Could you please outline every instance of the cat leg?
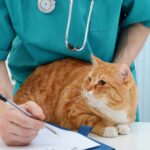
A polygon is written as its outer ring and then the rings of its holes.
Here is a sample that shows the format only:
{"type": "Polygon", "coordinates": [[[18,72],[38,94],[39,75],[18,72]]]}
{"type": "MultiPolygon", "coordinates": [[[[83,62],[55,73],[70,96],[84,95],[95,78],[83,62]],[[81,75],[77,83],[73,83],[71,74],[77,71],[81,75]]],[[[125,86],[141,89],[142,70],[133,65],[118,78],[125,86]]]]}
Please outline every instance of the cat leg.
{"type": "Polygon", "coordinates": [[[131,128],[129,124],[119,124],[116,126],[119,134],[122,135],[126,135],[130,133],[131,128]]]}
{"type": "Polygon", "coordinates": [[[90,126],[92,127],[100,121],[100,118],[96,115],[91,112],[88,108],[83,106],[84,105],[79,105],[73,104],[73,105],[69,107],[66,111],[67,112],[66,115],[67,113],[66,117],[68,121],[69,122],[70,122],[72,126],[71,127],[72,129],[76,130],[80,129],[78,128],[83,125],[83,126],[85,125],[86,126],[90,126]]]}
{"type": "Polygon", "coordinates": [[[118,131],[116,127],[114,126],[112,125],[114,124],[111,124],[103,122],[99,122],[99,123],[95,125],[92,131],[94,133],[101,136],[111,138],[119,136],[118,135],[118,131]]]}
{"type": "Polygon", "coordinates": [[[98,135],[106,137],[114,137],[118,136],[118,131],[116,127],[115,125],[114,127],[114,124],[104,121],[104,120],[91,112],[89,112],[84,108],[86,107],[81,107],[81,105],[72,105],[72,107],[71,105],[67,111],[67,115],[68,121],[72,123],[72,127],[71,128],[76,130],[77,129],[82,125],[85,125],[93,127],[92,132],[98,135]]]}

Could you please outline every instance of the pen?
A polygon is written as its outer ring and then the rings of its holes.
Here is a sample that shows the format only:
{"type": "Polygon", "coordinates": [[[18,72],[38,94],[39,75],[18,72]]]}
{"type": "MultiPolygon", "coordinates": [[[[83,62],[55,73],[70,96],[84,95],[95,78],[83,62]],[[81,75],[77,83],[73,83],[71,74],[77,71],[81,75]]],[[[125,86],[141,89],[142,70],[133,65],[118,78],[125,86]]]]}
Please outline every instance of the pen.
{"type": "MultiPolygon", "coordinates": [[[[8,103],[13,107],[21,112],[27,116],[33,118],[33,117],[30,113],[26,111],[22,108],[20,107],[12,101],[9,99],[0,94],[0,100],[4,101],[2,102],[7,102],[8,103]]],[[[53,129],[51,129],[47,123],[44,123],[44,127],[46,128],[55,134],[58,135],[53,129]]]]}

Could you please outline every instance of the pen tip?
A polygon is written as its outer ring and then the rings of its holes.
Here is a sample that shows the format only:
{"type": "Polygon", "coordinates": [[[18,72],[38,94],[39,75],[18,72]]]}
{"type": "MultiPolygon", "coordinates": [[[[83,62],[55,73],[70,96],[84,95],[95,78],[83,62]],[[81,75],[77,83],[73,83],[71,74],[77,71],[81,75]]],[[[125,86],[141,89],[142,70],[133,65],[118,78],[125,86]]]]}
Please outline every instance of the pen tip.
{"type": "Polygon", "coordinates": [[[1,100],[5,102],[8,100],[3,96],[0,94],[0,100],[1,100]]]}

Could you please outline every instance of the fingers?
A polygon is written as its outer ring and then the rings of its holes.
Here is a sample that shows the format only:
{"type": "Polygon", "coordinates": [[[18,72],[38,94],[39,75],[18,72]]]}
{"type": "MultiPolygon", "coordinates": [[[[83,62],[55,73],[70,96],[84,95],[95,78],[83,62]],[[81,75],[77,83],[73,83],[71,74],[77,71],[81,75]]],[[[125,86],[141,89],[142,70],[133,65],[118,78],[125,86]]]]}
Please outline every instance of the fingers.
{"type": "MultiPolygon", "coordinates": [[[[8,110],[4,112],[2,116],[0,118],[0,134],[2,138],[7,145],[18,146],[26,145],[30,143],[36,136],[41,128],[43,128],[44,124],[43,122],[33,118],[31,118],[25,115],[16,109],[10,108],[8,110]]],[[[21,106],[35,116],[40,118],[38,119],[43,119],[44,117],[44,115],[40,107],[33,102],[29,102],[23,105],[21,106]]]]}
{"type": "Polygon", "coordinates": [[[6,136],[2,137],[2,138],[8,146],[13,146],[11,145],[16,146],[24,146],[29,144],[37,135],[37,134],[30,136],[26,137],[20,136],[13,134],[9,134],[6,136]],[[10,136],[9,137],[9,138],[6,137],[10,136]]]}
{"type": "Polygon", "coordinates": [[[39,107],[36,103],[32,101],[28,101],[28,102],[22,105],[21,106],[29,112],[36,118],[41,119],[39,120],[44,120],[45,118],[45,116],[41,108],[42,107],[39,107]]]}
{"type": "Polygon", "coordinates": [[[17,146],[25,145],[29,144],[37,135],[39,131],[39,129],[35,129],[25,128],[21,126],[18,126],[18,125],[11,122],[10,119],[11,115],[8,115],[10,114],[14,114],[14,112],[12,112],[17,110],[10,109],[8,114],[7,113],[1,118],[0,119],[0,131],[1,137],[7,145],[13,145],[11,146],[19,145],[17,146]],[[7,120],[6,118],[7,116],[7,120]]]}
{"type": "Polygon", "coordinates": [[[24,114],[15,109],[11,110],[13,109],[11,109],[7,111],[8,112],[4,114],[6,115],[4,116],[7,121],[8,119],[8,122],[11,122],[25,128],[32,129],[39,129],[43,128],[44,124],[44,123],[40,121],[29,117],[24,115],[24,114]],[[11,112],[11,113],[9,112],[10,110],[11,112]]]}
{"type": "Polygon", "coordinates": [[[34,129],[32,129],[24,128],[13,123],[9,123],[8,127],[9,125],[8,131],[9,133],[17,135],[17,136],[28,137],[33,136],[38,134],[36,133],[40,130],[34,129]]]}

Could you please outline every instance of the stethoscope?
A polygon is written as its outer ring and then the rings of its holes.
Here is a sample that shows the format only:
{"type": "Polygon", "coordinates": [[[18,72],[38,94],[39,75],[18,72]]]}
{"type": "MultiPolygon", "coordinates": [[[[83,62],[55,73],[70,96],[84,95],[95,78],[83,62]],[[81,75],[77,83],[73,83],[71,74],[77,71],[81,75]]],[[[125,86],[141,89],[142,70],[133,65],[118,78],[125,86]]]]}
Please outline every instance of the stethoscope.
{"type": "MultiPolygon", "coordinates": [[[[68,41],[70,27],[72,15],[73,1],[74,0],[70,0],[70,4],[69,9],[68,19],[66,31],[65,38],[65,43],[67,48],[72,51],[81,51],[85,48],[87,40],[89,29],[90,24],[91,16],[93,9],[94,4],[94,0],[91,0],[90,10],[89,11],[86,27],[84,38],[84,40],[82,46],[75,46],[68,41]]],[[[45,13],[49,13],[53,11],[55,9],[56,5],[56,1],[54,0],[38,0],[38,7],[41,12],[45,13]]]]}

